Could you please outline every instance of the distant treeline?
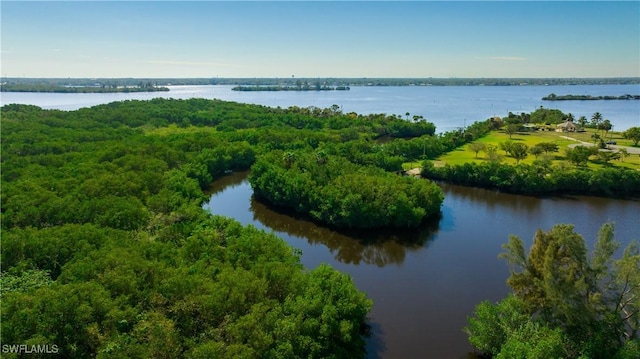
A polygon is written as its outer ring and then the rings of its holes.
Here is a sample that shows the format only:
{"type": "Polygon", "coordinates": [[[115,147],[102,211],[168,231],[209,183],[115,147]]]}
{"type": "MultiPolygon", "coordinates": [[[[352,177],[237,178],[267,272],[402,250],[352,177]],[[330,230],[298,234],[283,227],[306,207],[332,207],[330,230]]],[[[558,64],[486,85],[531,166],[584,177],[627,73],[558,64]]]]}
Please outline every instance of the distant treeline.
{"type": "Polygon", "coordinates": [[[632,95],[628,94],[617,96],[602,96],[580,95],[561,95],[559,96],[553,93],[547,96],[543,97],[542,96],[542,100],[547,101],[555,101],[578,100],[640,100],[640,95],[632,95]]]}
{"type": "Polygon", "coordinates": [[[90,86],[96,83],[117,83],[122,86],[135,86],[141,82],[152,82],[158,86],[181,85],[210,85],[261,86],[296,86],[298,82],[318,83],[325,83],[332,86],[514,86],[569,85],[602,85],[625,84],[640,84],[640,77],[590,78],[331,78],[300,78],[296,77],[282,78],[137,78],[11,78],[5,77],[0,81],[4,84],[49,84],[63,86],[67,85],[76,86],[90,86]]]}
{"type": "Polygon", "coordinates": [[[120,86],[111,84],[77,85],[62,85],[50,84],[25,83],[21,84],[0,84],[0,92],[36,92],[59,93],[113,93],[120,92],[124,93],[135,92],[152,92],[169,91],[169,88],[165,87],[160,87],[153,85],[144,84],[131,86],[132,85],[120,86]]]}
{"type": "Polygon", "coordinates": [[[315,85],[311,86],[237,86],[232,88],[233,91],[319,91],[350,90],[349,86],[326,86],[315,85]]]}

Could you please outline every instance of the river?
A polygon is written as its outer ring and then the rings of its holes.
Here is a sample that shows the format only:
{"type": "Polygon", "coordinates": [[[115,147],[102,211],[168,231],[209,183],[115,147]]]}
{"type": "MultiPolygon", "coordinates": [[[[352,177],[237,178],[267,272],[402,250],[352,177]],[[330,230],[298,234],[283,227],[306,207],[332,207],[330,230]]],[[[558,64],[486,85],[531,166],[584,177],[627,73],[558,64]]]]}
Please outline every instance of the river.
{"type": "Polygon", "coordinates": [[[640,239],[640,201],[577,196],[540,198],[500,193],[495,191],[442,184],[445,195],[441,216],[412,231],[388,232],[341,233],[274,210],[252,198],[252,190],[247,180],[247,173],[237,173],[220,179],[212,185],[210,201],[204,206],[212,213],[233,218],[244,224],[249,224],[274,232],[292,246],[302,250],[302,262],[309,269],[326,262],[352,277],[357,287],[375,301],[370,317],[374,336],[367,341],[368,358],[465,358],[473,350],[462,330],[477,303],[485,299],[496,301],[506,296],[509,290],[505,282],[510,272],[507,263],[496,258],[510,234],[519,235],[529,246],[536,229],[549,230],[555,223],[572,223],[591,246],[594,242],[597,231],[604,222],[615,221],[617,239],[624,244],[640,239]]]}
{"type": "MultiPolygon", "coordinates": [[[[493,191],[442,184],[446,196],[440,216],[414,231],[362,233],[341,233],[324,228],[308,221],[277,212],[254,200],[244,172],[222,178],[213,184],[211,200],[205,205],[212,213],[232,217],[243,223],[274,231],[292,246],[302,250],[302,263],[310,269],[324,262],[351,275],[357,287],[375,301],[370,317],[373,335],[367,346],[369,358],[464,358],[472,350],[462,329],[477,303],[485,299],[496,301],[509,293],[505,281],[509,274],[508,265],[496,258],[510,234],[517,234],[529,245],[537,228],[547,230],[557,223],[573,223],[591,246],[601,223],[615,221],[618,240],[625,244],[640,239],[640,201],[587,197],[560,197],[541,198],[504,194],[493,191]]],[[[599,85],[592,86],[426,87],[351,87],[350,91],[303,92],[235,92],[228,86],[172,86],[169,93],[61,94],[51,93],[0,93],[0,104],[25,103],[53,109],[70,110],[116,101],[162,97],[185,99],[194,97],[211,98],[270,106],[329,107],[336,103],[345,112],[419,115],[436,124],[439,133],[496,115],[504,116],[509,112],[530,112],[541,106],[573,113],[576,118],[599,112],[613,123],[615,131],[640,125],[640,101],[578,101],[544,102],[539,99],[547,94],[607,95],[640,94],[640,85],[599,85]]]]}
{"type": "Polygon", "coordinates": [[[362,114],[381,113],[400,115],[404,118],[406,114],[422,116],[436,125],[438,133],[448,131],[497,115],[503,117],[510,111],[516,113],[533,111],[542,106],[546,108],[556,108],[566,113],[572,113],[577,120],[581,115],[589,119],[595,112],[599,112],[614,125],[614,130],[622,131],[634,126],[640,126],[640,100],[578,101],[542,101],[541,97],[554,93],[558,95],[605,95],[618,96],[626,94],[640,95],[640,85],[516,86],[408,86],[394,87],[352,86],[350,91],[309,91],[249,92],[231,91],[232,86],[221,85],[199,86],[169,86],[170,92],[134,93],[100,93],[78,94],[54,93],[26,93],[6,92],[0,93],[0,104],[18,103],[31,104],[50,109],[72,110],[104,103],[134,99],[145,100],[158,97],[184,99],[197,97],[202,98],[217,99],[285,108],[290,106],[327,108],[335,104],[341,107],[344,112],[354,112],[362,114]]]}

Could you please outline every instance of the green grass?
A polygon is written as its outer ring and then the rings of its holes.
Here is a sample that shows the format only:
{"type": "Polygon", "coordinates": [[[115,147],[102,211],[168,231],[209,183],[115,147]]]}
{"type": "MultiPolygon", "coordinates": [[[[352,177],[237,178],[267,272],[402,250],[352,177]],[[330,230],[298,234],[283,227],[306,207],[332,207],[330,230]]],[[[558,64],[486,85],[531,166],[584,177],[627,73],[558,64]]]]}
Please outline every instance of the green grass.
{"type": "MultiPolygon", "coordinates": [[[[493,131],[476,142],[480,142],[493,145],[499,148],[499,144],[508,140],[524,143],[530,147],[538,143],[545,142],[552,142],[558,145],[559,151],[551,154],[554,158],[553,163],[558,164],[565,161],[564,155],[566,150],[570,144],[575,144],[578,142],[562,138],[561,136],[565,136],[583,140],[581,141],[591,142],[591,136],[595,130],[589,130],[583,133],[567,133],[542,131],[532,132],[523,132],[512,135],[510,139],[508,134],[501,130],[497,131],[493,131]]],[[[435,164],[447,164],[456,165],[471,162],[481,162],[486,160],[486,154],[480,150],[476,159],[476,153],[468,149],[468,143],[436,159],[435,164]]],[[[622,161],[618,160],[610,161],[608,166],[613,167],[626,167],[634,169],[640,169],[640,155],[631,155],[622,161]]],[[[617,141],[618,145],[627,146],[632,146],[631,141],[622,139],[621,133],[611,133],[611,139],[617,141]]],[[[501,149],[497,152],[503,156],[503,163],[510,164],[515,164],[516,160],[508,156],[501,149]]],[[[592,168],[599,168],[605,165],[591,159],[588,166],[592,168]]],[[[532,164],[536,158],[529,153],[528,157],[519,163],[532,164]]],[[[609,134],[606,139],[609,140],[609,134]]]]}

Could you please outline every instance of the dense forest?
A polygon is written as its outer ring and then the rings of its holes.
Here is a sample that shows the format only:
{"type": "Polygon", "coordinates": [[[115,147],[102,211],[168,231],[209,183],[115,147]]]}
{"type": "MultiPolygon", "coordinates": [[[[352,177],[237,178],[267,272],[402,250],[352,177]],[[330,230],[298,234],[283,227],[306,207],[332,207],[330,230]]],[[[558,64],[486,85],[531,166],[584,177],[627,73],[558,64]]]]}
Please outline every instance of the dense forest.
{"type": "Polygon", "coordinates": [[[317,220],[334,226],[356,228],[399,227],[414,227],[420,225],[424,219],[438,214],[444,197],[441,189],[432,182],[412,177],[401,177],[372,166],[363,166],[352,163],[343,157],[328,155],[323,150],[313,153],[307,153],[298,151],[274,152],[262,157],[251,167],[250,182],[256,196],[266,199],[272,204],[289,208],[308,215],[317,220]]]}
{"type": "MultiPolygon", "coordinates": [[[[434,125],[420,118],[410,122],[400,116],[344,114],[337,105],[327,109],[293,107],[285,109],[201,99],[180,100],[158,99],[147,101],[123,101],[72,111],[46,110],[30,105],[6,105],[2,107],[2,274],[2,343],[56,344],[60,354],[69,358],[148,357],[234,358],[239,357],[312,358],[365,356],[363,335],[367,333],[366,317],[373,303],[356,289],[350,278],[326,266],[308,270],[301,266],[298,253],[277,237],[229,219],[211,216],[201,208],[209,183],[231,171],[244,170],[284,153],[326,157],[328,170],[333,163],[376,173],[372,180],[357,172],[344,173],[345,179],[358,178],[383,186],[406,182],[396,173],[406,161],[433,157],[485,134],[486,123],[477,123],[470,132],[456,131],[436,136],[434,125]]],[[[433,196],[432,209],[439,209],[440,191],[424,182],[411,182],[417,193],[426,188],[433,196]]]]}

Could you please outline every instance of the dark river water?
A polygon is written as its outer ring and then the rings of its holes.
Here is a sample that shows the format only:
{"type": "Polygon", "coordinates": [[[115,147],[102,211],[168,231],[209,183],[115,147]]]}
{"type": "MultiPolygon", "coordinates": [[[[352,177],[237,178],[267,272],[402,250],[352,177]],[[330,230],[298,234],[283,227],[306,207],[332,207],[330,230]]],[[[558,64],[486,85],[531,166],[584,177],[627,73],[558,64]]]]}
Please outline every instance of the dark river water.
{"type": "Polygon", "coordinates": [[[302,250],[302,262],[309,269],[326,262],[352,277],[357,287],[375,301],[370,315],[373,335],[367,344],[368,358],[465,358],[473,351],[462,329],[477,303],[486,299],[496,302],[510,291],[504,282],[510,273],[507,264],[496,257],[510,234],[519,235],[529,246],[538,227],[547,230],[557,223],[572,223],[591,246],[594,242],[597,231],[604,222],[615,221],[616,238],[624,244],[640,239],[640,202],[581,196],[542,198],[506,194],[487,190],[442,184],[445,196],[441,217],[433,219],[415,231],[341,233],[272,209],[254,199],[245,173],[236,173],[216,181],[211,188],[211,199],[205,206],[212,213],[234,218],[240,222],[274,232],[292,246],[302,250]]]}

